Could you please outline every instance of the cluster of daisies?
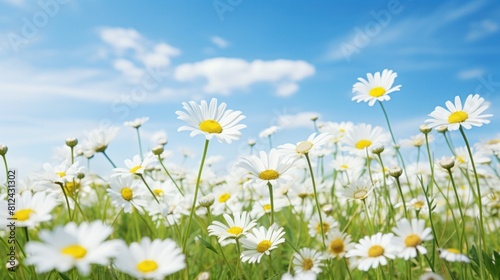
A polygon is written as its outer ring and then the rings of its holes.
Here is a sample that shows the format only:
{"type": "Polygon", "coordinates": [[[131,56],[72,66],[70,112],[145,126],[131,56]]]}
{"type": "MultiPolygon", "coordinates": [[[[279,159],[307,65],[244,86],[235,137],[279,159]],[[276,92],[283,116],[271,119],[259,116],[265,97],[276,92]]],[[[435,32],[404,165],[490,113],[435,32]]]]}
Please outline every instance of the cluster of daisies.
{"type": "MultiPolygon", "coordinates": [[[[100,128],[89,132],[86,140],[67,139],[63,159],[56,165],[44,164],[41,172],[20,182],[16,194],[11,196],[1,188],[0,209],[8,209],[8,198],[16,200],[15,213],[0,211],[0,235],[7,236],[7,218],[16,218],[16,227],[25,229],[24,235],[18,233],[19,251],[16,256],[21,273],[69,273],[76,270],[82,275],[94,273],[122,273],[141,279],[161,279],[176,272],[177,277],[208,279],[210,272],[220,278],[237,277],[252,279],[252,266],[259,265],[268,272],[257,277],[280,277],[284,279],[315,279],[323,275],[352,277],[384,267],[389,275],[415,274],[424,279],[435,279],[458,274],[465,278],[474,276],[472,271],[450,266],[449,262],[471,263],[471,248],[483,250],[494,244],[490,239],[500,227],[499,210],[500,203],[499,176],[500,137],[470,146],[464,130],[489,123],[490,114],[483,114],[490,107],[480,95],[469,95],[464,102],[458,96],[443,107],[437,107],[415,135],[397,142],[382,102],[390,100],[390,93],[400,91],[401,85],[392,86],[398,74],[388,69],[357,80],[353,87],[355,101],[381,104],[389,129],[364,123],[318,121],[319,117],[311,117],[315,130],[301,142],[272,145],[272,137],[281,130],[277,125],[266,128],[257,136],[269,141],[269,149],[254,151],[256,140],[248,140],[249,152],[240,156],[228,172],[222,176],[213,166],[222,156],[208,156],[207,149],[212,138],[226,144],[239,140],[246,125],[240,122],[246,118],[241,112],[227,109],[227,105],[216,100],[183,103],[183,111],[176,111],[178,119],[187,123],[177,131],[189,131],[192,138],[200,134],[205,140],[200,166],[195,172],[167,159],[174,153],[168,147],[166,134],[158,133],[153,136],[156,146],[148,152],[142,152],[140,129],[149,119],[141,118],[124,124],[136,130],[139,153],[117,166],[106,151],[120,129],[116,127],[100,128]],[[105,178],[90,172],[91,161],[96,156],[103,156],[113,168],[105,178]],[[438,159],[430,152],[434,139],[446,140],[449,155],[438,159]],[[450,134],[459,129],[465,145],[454,147],[450,134]],[[405,148],[416,157],[412,162],[405,162],[402,152],[405,148]],[[402,273],[393,265],[396,261],[404,268],[402,273]],[[213,250],[213,261],[207,260],[208,251],[213,250]]],[[[0,144],[0,154],[6,162],[7,147],[0,144]]],[[[190,151],[182,151],[184,157],[189,157],[190,151]]]]}

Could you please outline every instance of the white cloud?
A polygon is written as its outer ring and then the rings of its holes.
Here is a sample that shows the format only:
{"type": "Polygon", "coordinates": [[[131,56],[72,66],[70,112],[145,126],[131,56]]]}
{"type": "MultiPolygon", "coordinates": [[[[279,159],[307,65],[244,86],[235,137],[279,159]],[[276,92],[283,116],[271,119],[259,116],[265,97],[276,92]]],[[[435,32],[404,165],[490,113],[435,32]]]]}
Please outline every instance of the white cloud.
{"type": "Polygon", "coordinates": [[[484,74],[484,70],[479,68],[474,68],[476,69],[471,69],[460,71],[457,75],[458,78],[462,80],[465,80],[477,78],[483,75],[484,74]]]}
{"type": "Polygon", "coordinates": [[[159,43],[154,46],[153,50],[149,52],[145,52],[137,54],[137,58],[147,67],[165,67],[170,65],[170,58],[174,56],[178,56],[181,52],[177,49],[165,43],[159,43]]]}
{"type": "Polygon", "coordinates": [[[22,7],[26,4],[26,0],[2,0],[2,2],[4,2],[10,5],[18,7],[22,7]]]}
{"type": "Polygon", "coordinates": [[[497,23],[491,20],[487,19],[474,23],[471,28],[471,30],[467,34],[465,38],[468,41],[475,41],[481,39],[497,32],[499,28],[497,23]]]}
{"type": "Polygon", "coordinates": [[[282,59],[269,61],[257,60],[249,62],[245,60],[236,58],[226,58],[221,57],[204,60],[200,62],[182,64],[175,69],[175,78],[179,81],[191,81],[201,77],[206,79],[208,83],[202,88],[206,93],[212,93],[230,94],[234,90],[248,89],[252,84],[259,83],[269,83],[276,86],[276,93],[281,96],[285,96],[295,93],[299,88],[297,83],[305,78],[314,74],[315,70],[314,66],[304,61],[298,60],[286,60],[282,59]]]}
{"type": "Polygon", "coordinates": [[[136,82],[140,80],[141,78],[145,73],[145,71],[141,69],[136,67],[132,62],[126,59],[118,59],[113,62],[113,67],[129,78],[133,81],[136,82]]]}
{"type": "Polygon", "coordinates": [[[117,28],[103,28],[98,32],[102,40],[113,47],[118,51],[122,51],[130,49],[137,50],[141,50],[142,46],[141,47],[141,42],[143,39],[141,35],[135,29],[117,28]]]}
{"type": "Polygon", "coordinates": [[[278,116],[277,123],[279,126],[285,129],[304,128],[311,128],[313,127],[313,123],[311,119],[311,118],[316,117],[320,117],[320,114],[316,112],[300,112],[302,113],[294,114],[286,114],[278,116]]]}
{"type": "Polygon", "coordinates": [[[228,47],[229,46],[229,42],[222,38],[217,36],[213,36],[210,41],[218,47],[222,49],[224,49],[228,47]]]}

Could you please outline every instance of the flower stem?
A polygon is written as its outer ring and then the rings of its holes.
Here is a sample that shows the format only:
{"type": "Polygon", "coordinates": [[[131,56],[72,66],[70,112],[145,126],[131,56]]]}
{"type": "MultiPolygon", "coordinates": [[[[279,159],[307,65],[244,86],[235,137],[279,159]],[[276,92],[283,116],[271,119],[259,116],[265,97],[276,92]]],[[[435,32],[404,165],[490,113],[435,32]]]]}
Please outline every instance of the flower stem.
{"type": "Polygon", "coordinates": [[[268,180],[268,183],[267,183],[270,196],[271,212],[271,225],[274,224],[274,207],[273,192],[272,185],[268,180]]]}
{"type": "Polygon", "coordinates": [[[139,150],[139,154],[142,162],[143,159],[143,156],[142,147],[140,135],[139,128],[138,126],[136,129],[136,132],[138,140],[139,150]]]}
{"type": "Polygon", "coordinates": [[[160,204],[160,203],[157,197],[150,187],[149,186],[142,174],[138,174],[139,176],[142,180],[146,186],[149,191],[150,192],[157,203],[160,204]]]}
{"type": "Polygon", "coordinates": [[[408,218],[408,214],[405,200],[402,190],[401,184],[399,178],[400,177],[395,177],[395,179],[397,183],[398,188],[402,201],[404,209],[405,217],[406,218],[408,218]]]}
{"type": "Polygon", "coordinates": [[[116,168],[116,166],[106,153],[105,151],[102,151],[103,154],[111,164],[113,167],[114,168],[116,168]]]}
{"type": "Polygon", "coordinates": [[[322,218],[321,209],[319,204],[318,197],[315,180],[312,167],[308,153],[304,153],[305,157],[307,161],[310,173],[314,194],[316,206],[318,213],[320,222],[320,226],[322,239],[323,248],[326,249],[324,227],[322,218]]]}
{"type": "Polygon", "coordinates": [[[163,165],[163,161],[160,155],[158,155],[158,157],[159,161],[165,172],[171,180],[183,197],[185,195],[174,179],[168,171],[164,164],[163,165]]]}
{"type": "Polygon", "coordinates": [[[6,184],[9,184],[7,183],[8,181],[8,166],[7,162],[6,157],[5,155],[2,155],[3,160],[5,169],[6,176],[5,181],[6,179],[6,184]]]}
{"type": "Polygon", "coordinates": [[[427,189],[428,192],[430,188],[430,194],[433,195],[433,183],[435,179],[434,178],[434,169],[433,158],[430,149],[428,135],[426,132],[425,137],[426,147],[427,151],[430,168],[431,174],[431,178],[429,181],[429,185],[427,189]]]}
{"type": "Polygon", "coordinates": [[[205,160],[207,153],[209,144],[209,140],[207,139],[206,139],[203,152],[201,161],[199,169],[195,187],[195,191],[192,205],[190,211],[190,215],[188,221],[188,222],[184,236],[183,244],[182,249],[183,247],[183,252],[186,253],[186,246],[190,228],[197,200],[198,193],[203,169],[205,160]]]}
{"type": "Polygon", "coordinates": [[[58,184],[61,188],[63,192],[65,199],[68,210],[68,213],[70,221],[73,221],[72,214],[71,216],[71,211],[70,207],[69,202],[66,191],[65,192],[64,185],[62,183],[58,182],[55,183],[58,184]]]}
{"type": "MultiPolygon", "coordinates": [[[[459,212],[461,217],[462,227],[462,232],[460,236],[460,240],[459,249],[462,253],[463,247],[462,249],[463,245],[464,239],[466,244],[466,248],[468,248],[468,243],[466,238],[464,238],[465,234],[466,225],[466,221],[463,212],[461,204],[457,190],[456,186],[451,169],[449,167],[447,170],[450,177],[450,181],[451,181],[455,196],[456,200],[456,204],[458,205],[459,212]]],[[[458,233],[458,227],[456,230],[457,230],[458,233]]]]}

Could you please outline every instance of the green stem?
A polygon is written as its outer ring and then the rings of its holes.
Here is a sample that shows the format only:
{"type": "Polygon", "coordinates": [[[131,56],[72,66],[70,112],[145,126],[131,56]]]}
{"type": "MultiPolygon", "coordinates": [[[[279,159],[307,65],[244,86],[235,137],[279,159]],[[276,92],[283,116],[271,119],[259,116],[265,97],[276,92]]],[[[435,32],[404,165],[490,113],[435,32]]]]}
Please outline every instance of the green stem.
{"type": "Polygon", "coordinates": [[[61,188],[63,192],[65,199],[68,210],[68,213],[70,221],[73,221],[72,214],[71,216],[71,211],[69,201],[63,184],[59,182],[55,183],[58,184],[61,188]]]}
{"type": "Polygon", "coordinates": [[[164,164],[163,165],[163,161],[160,155],[158,155],[158,158],[161,165],[165,172],[171,180],[175,186],[181,194],[183,196],[185,195],[174,179],[168,171],[164,164]]]}
{"type": "Polygon", "coordinates": [[[103,154],[111,164],[113,167],[114,168],[116,168],[116,165],[114,163],[109,157],[106,153],[105,151],[102,151],[103,154]]]}
{"type": "Polygon", "coordinates": [[[268,183],[267,183],[270,196],[271,212],[271,225],[274,224],[274,207],[273,192],[272,185],[268,180],[268,183]]]}
{"type": "Polygon", "coordinates": [[[71,163],[74,164],[74,147],[72,146],[70,147],[71,153],[71,163]]]}
{"type": "Polygon", "coordinates": [[[137,174],[142,180],[146,186],[149,191],[150,192],[157,203],[160,204],[160,203],[157,197],[153,191],[152,191],[142,174],[137,174]]]}
{"type": "MultiPolygon", "coordinates": [[[[464,239],[466,244],[466,248],[468,248],[468,242],[466,238],[464,238],[465,234],[466,225],[466,221],[463,212],[460,200],[456,186],[451,169],[447,169],[454,192],[456,200],[456,204],[458,205],[460,215],[462,223],[462,232],[460,236],[460,240],[459,249],[462,253],[463,251],[463,245],[464,239]]],[[[458,231],[458,227],[456,230],[458,231]]]]}
{"type": "Polygon", "coordinates": [[[139,128],[138,126],[136,129],[136,132],[138,140],[139,150],[139,154],[142,162],[143,159],[143,156],[142,147],[140,135],[139,128]]]}
{"type": "Polygon", "coordinates": [[[408,214],[405,200],[404,195],[402,191],[402,188],[400,182],[399,177],[395,177],[395,179],[397,183],[398,188],[402,201],[404,209],[405,217],[406,218],[408,218],[408,214]]]}
{"type": "Polygon", "coordinates": [[[320,222],[320,226],[322,239],[323,248],[326,249],[324,227],[322,218],[321,209],[319,204],[318,197],[315,180],[312,167],[308,153],[304,153],[305,157],[307,161],[310,173],[312,183],[313,187],[314,195],[316,206],[318,213],[320,222]]]}
{"type": "Polygon", "coordinates": [[[199,190],[202,172],[203,170],[204,164],[208,149],[209,141],[210,140],[206,139],[203,152],[201,161],[198,173],[195,187],[195,191],[192,205],[190,210],[190,214],[188,222],[184,236],[183,244],[182,249],[183,247],[183,252],[186,253],[186,246],[190,228],[192,222],[193,214],[194,214],[199,190]]]}
{"type": "Polygon", "coordinates": [[[2,155],[3,161],[4,163],[6,176],[5,181],[6,179],[6,183],[8,186],[8,172],[9,174],[8,170],[8,166],[7,162],[6,157],[5,155],[2,155]]]}
{"type": "Polygon", "coordinates": [[[433,195],[433,189],[434,173],[434,169],[433,158],[430,149],[428,135],[426,132],[425,136],[426,148],[427,151],[430,168],[431,174],[431,178],[429,181],[429,185],[427,190],[431,189],[430,190],[430,194],[433,195]]]}

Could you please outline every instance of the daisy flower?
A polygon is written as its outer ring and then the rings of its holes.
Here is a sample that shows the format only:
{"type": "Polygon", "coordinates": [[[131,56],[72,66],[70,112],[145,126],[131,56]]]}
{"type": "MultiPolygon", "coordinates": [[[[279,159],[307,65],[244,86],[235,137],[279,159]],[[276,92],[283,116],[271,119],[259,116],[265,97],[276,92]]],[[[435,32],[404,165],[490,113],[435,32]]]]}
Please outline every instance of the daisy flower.
{"type": "Polygon", "coordinates": [[[343,233],[337,230],[334,230],[334,231],[330,233],[329,237],[326,243],[327,245],[327,251],[331,258],[332,257],[341,258],[350,250],[354,248],[355,244],[351,242],[351,236],[346,233],[343,233]]]}
{"type": "Polygon", "coordinates": [[[417,256],[417,252],[421,254],[426,254],[427,252],[426,248],[421,245],[424,241],[432,240],[431,228],[425,228],[425,221],[423,220],[413,219],[410,221],[404,217],[403,219],[398,221],[395,228],[393,228],[393,232],[397,235],[393,239],[393,243],[398,249],[397,255],[403,259],[408,260],[417,256]]]}
{"type": "Polygon", "coordinates": [[[220,244],[224,246],[231,243],[235,243],[234,239],[237,239],[243,236],[253,228],[256,224],[255,220],[252,220],[247,212],[243,212],[241,213],[233,213],[234,219],[229,215],[225,214],[223,215],[227,225],[217,221],[214,221],[208,228],[209,235],[213,236],[217,236],[220,244]]]}
{"type": "Polygon", "coordinates": [[[293,160],[290,158],[279,154],[276,149],[271,149],[268,155],[264,150],[260,152],[259,156],[253,156],[244,157],[235,165],[247,170],[251,175],[251,183],[255,183],[255,188],[262,187],[269,183],[270,183],[274,186],[278,186],[292,180],[292,177],[287,173],[293,165],[293,160]]]}
{"type": "Polygon", "coordinates": [[[128,159],[127,158],[124,162],[127,167],[128,168],[115,168],[111,177],[119,176],[124,177],[129,177],[135,175],[141,175],[144,173],[145,169],[149,167],[153,163],[158,159],[151,153],[150,152],[142,161],[139,155],[135,155],[132,160],[128,159]]]}
{"type": "Polygon", "coordinates": [[[79,167],[79,162],[72,163],[68,160],[64,160],[60,165],[54,166],[48,163],[43,164],[44,173],[40,174],[39,178],[36,180],[36,184],[40,186],[37,187],[38,190],[45,190],[48,188],[58,188],[60,187],[54,184],[64,184],[76,178],[77,174],[83,172],[84,168],[83,166],[79,167]]]}
{"type": "Polygon", "coordinates": [[[85,147],[85,150],[91,150],[94,152],[104,152],[107,148],[109,144],[117,135],[119,131],[119,127],[111,127],[107,128],[100,128],[93,130],[88,133],[87,138],[82,145],[85,147]]]}
{"type": "Polygon", "coordinates": [[[420,276],[420,280],[443,280],[444,278],[438,274],[437,274],[433,272],[428,272],[426,273],[425,273],[420,276]]]}
{"type": "Polygon", "coordinates": [[[342,149],[349,152],[351,154],[363,157],[367,157],[367,149],[370,154],[370,147],[377,145],[387,146],[387,144],[390,140],[390,136],[386,133],[382,127],[378,126],[372,128],[371,125],[362,123],[358,125],[353,126],[351,130],[348,131],[342,140],[343,145],[342,149]]]}
{"type": "Polygon", "coordinates": [[[313,150],[317,150],[328,141],[332,137],[327,133],[322,133],[318,135],[314,133],[309,136],[307,140],[299,142],[295,145],[291,144],[286,144],[278,146],[278,151],[286,155],[293,156],[297,158],[303,157],[301,155],[307,154],[313,150]]]}
{"type": "Polygon", "coordinates": [[[105,266],[109,264],[111,258],[116,256],[116,249],[121,244],[122,240],[103,241],[111,235],[112,231],[111,227],[103,224],[99,221],[95,221],[91,223],[83,223],[78,226],[73,222],[68,223],[64,227],[59,226],[52,231],[45,230],[41,230],[38,236],[42,242],[36,242],[32,241],[28,242],[25,249],[28,256],[25,262],[29,265],[34,265],[39,273],[43,273],[55,269],[60,272],[65,272],[75,267],[84,275],[90,274],[91,264],[97,264],[105,266]]]}
{"type": "Polygon", "coordinates": [[[357,268],[363,271],[367,271],[371,268],[376,268],[380,265],[387,265],[387,258],[394,259],[395,257],[394,252],[394,248],[391,242],[393,235],[392,233],[386,234],[378,233],[371,236],[366,236],[362,239],[355,245],[354,249],[347,252],[346,257],[354,257],[358,258],[357,263],[357,268]]]}
{"type": "MultiPolygon", "coordinates": [[[[411,136],[407,139],[401,140],[400,143],[401,146],[410,147],[420,147],[425,144],[425,135],[426,134],[421,133],[411,136]]],[[[429,134],[428,135],[428,139],[429,143],[433,141],[434,139],[433,135],[429,134]]]]}
{"type": "MultiPolygon", "coordinates": [[[[53,195],[49,195],[45,192],[37,192],[33,194],[29,191],[26,191],[15,196],[16,206],[14,214],[12,217],[16,219],[16,227],[25,227],[32,228],[37,226],[42,222],[48,221],[52,219],[52,215],[49,213],[59,204],[53,195]]],[[[0,215],[0,217],[11,218],[6,216],[11,211],[7,211],[8,203],[4,200],[0,200],[0,209],[4,209],[0,215]]]]}
{"type": "Polygon", "coordinates": [[[128,121],[124,122],[124,125],[127,126],[134,128],[138,128],[140,127],[149,120],[149,117],[143,117],[141,118],[136,118],[136,119],[132,121],[128,121]]]}
{"type": "MultiPolygon", "coordinates": [[[[318,216],[314,215],[310,220],[309,225],[308,223],[309,233],[312,237],[321,236],[321,224],[318,216]]],[[[338,225],[338,222],[334,220],[334,218],[330,216],[323,217],[323,221],[322,225],[325,236],[328,236],[329,233],[337,229],[338,225]]]]}
{"type": "Polygon", "coordinates": [[[484,99],[477,94],[474,95],[470,94],[463,105],[459,96],[455,96],[455,105],[450,101],[445,102],[447,109],[440,106],[437,106],[433,112],[429,116],[433,118],[425,121],[432,128],[440,126],[447,126],[448,130],[458,130],[460,126],[464,127],[465,129],[469,129],[473,126],[479,127],[490,122],[487,118],[494,116],[491,114],[486,114],[480,115],[490,106],[484,99]]]}
{"type": "Polygon", "coordinates": [[[107,190],[111,200],[111,203],[120,209],[124,209],[124,213],[132,213],[132,206],[139,210],[148,203],[144,189],[140,187],[139,182],[134,180],[130,177],[125,178],[119,177],[114,177],[110,182],[110,186],[107,190]]]}
{"type": "Polygon", "coordinates": [[[238,140],[241,136],[240,130],[247,126],[238,123],[245,118],[240,111],[226,110],[226,103],[221,103],[218,107],[217,100],[218,99],[212,98],[209,106],[205,100],[202,100],[200,106],[193,101],[188,102],[190,103],[183,102],[183,108],[188,112],[177,111],[178,119],[182,120],[188,123],[191,126],[181,126],[177,131],[182,131],[186,130],[191,131],[190,136],[193,137],[199,134],[203,134],[208,141],[214,136],[222,143],[230,143],[234,140],[238,140]]]}
{"type": "Polygon", "coordinates": [[[117,269],[133,277],[140,279],[163,279],[167,276],[172,274],[185,268],[185,257],[182,253],[181,250],[173,240],[167,239],[163,240],[157,239],[151,241],[149,237],[143,237],[140,243],[134,242],[129,246],[122,244],[118,250],[117,259],[116,257],[115,264],[117,269]]]}
{"type": "Polygon", "coordinates": [[[374,187],[374,186],[369,180],[364,178],[360,178],[352,182],[346,186],[342,189],[338,190],[338,195],[349,200],[363,200],[367,198],[369,194],[373,191],[374,187]]]}
{"type": "Polygon", "coordinates": [[[276,133],[280,128],[279,126],[272,126],[270,127],[265,129],[259,133],[259,137],[262,138],[266,138],[270,137],[276,133]]]}
{"type": "Polygon", "coordinates": [[[440,254],[440,258],[444,259],[450,262],[464,262],[468,263],[471,261],[470,260],[467,256],[463,254],[458,250],[454,248],[450,248],[446,249],[438,249],[440,254]]]}
{"type": "Polygon", "coordinates": [[[308,248],[302,248],[298,252],[294,253],[293,258],[294,270],[296,274],[312,272],[316,274],[321,274],[322,270],[321,266],[325,265],[322,262],[325,258],[324,254],[316,250],[308,248]]]}
{"type": "Polygon", "coordinates": [[[242,247],[246,250],[241,253],[241,260],[244,262],[255,263],[259,263],[263,255],[270,255],[270,251],[278,247],[276,246],[286,241],[283,237],[285,233],[283,228],[278,226],[277,224],[274,224],[268,229],[262,226],[259,228],[253,228],[252,232],[247,234],[246,237],[241,240],[242,247]]]}
{"type": "Polygon", "coordinates": [[[393,70],[384,69],[381,75],[379,71],[374,74],[368,73],[367,74],[368,81],[360,77],[358,78],[358,82],[353,85],[352,92],[357,94],[352,99],[353,101],[357,101],[358,103],[362,101],[367,102],[369,106],[373,106],[376,101],[386,101],[390,100],[389,94],[395,91],[399,91],[402,85],[392,86],[398,74],[392,71],[393,70]]]}

